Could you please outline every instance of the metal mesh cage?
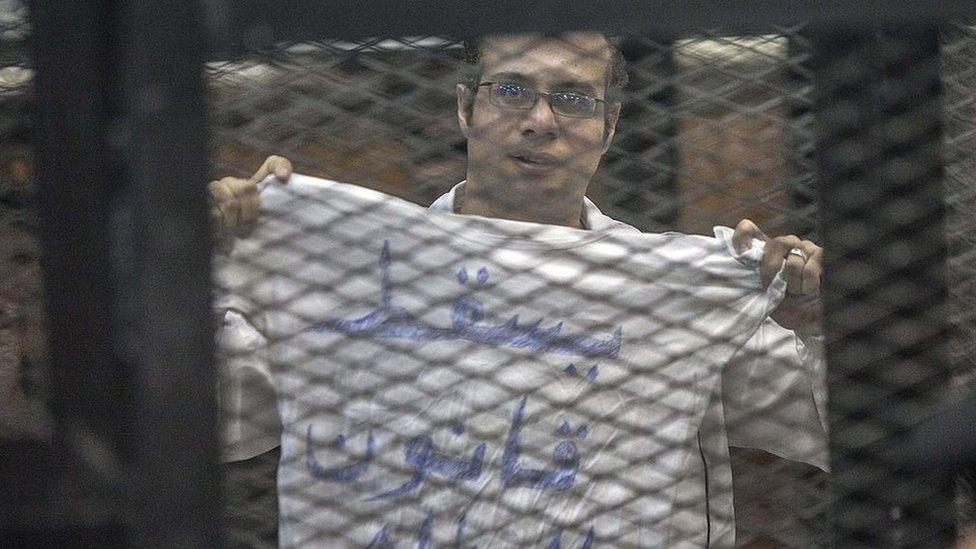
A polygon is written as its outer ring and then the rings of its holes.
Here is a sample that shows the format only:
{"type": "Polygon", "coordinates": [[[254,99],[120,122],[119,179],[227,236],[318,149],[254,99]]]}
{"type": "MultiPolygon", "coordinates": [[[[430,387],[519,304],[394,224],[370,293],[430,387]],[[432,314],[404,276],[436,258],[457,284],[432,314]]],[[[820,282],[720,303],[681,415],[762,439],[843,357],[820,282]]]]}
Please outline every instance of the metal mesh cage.
{"type": "MultiPolygon", "coordinates": [[[[799,29],[789,29],[788,36],[772,34],[751,38],[728,38],[716,33],[670,43],[634,38],[619,39],[629,78],[618,137],[589,189],[589,195],[611,215],[647,229],[671,229],[707,233],[716,224],[732,225],[746,216],[780,232],[789,224],[812,226],[809,204],[804,218],[795,214],[813,175],[801,170],[804,150],[809,152],[812,133],[803,130],[803,111],[810,109],[809,86],[799,76],[810,53],[795,45],[799,29]],[[792,187],[777,183],[789,176],[792,187]]],[[[464,138],[453,126],[457,115],[454,84],[467,79],[461,44],[440,37],[351,43],[299,44],[269,52],[262,61],[211,64],[211,79],[218,124],[217,163],[240,170],[242,156],[256,165],[266,153],[241,153],[266,141],[274,142],[278,153],[293,159],[299,171],[376,188],[425,204],[464,178],[464,138]]],[[[792,490],[806,490],[817,475],[810,470],[790,470],[781,463],[761,465],[762,455],[736,450],[737,468],[746,492],[763,470],[792,490]]],[[[796,535],[805,519],[795,512],[771,529],[783,539],[796,535]]],[[[769,503],[750,520],[748,506],[742,504],[744,540],[751,524],[770,524],[769,503]]],[[[256,484],[267,483],[267,467],[254,462],[256,484]]],[[[231,466],[231,475],[248,474],[246,466],[231,466]]],[[[326,529],[319,540],[342,535],[326,529]]],[[[392,391],[402,382],[398,378],[388,381],[392,391]]],[[[740,498],[758,502],[758,493],[740,498]]],[[[265,516],[274,516],[267,499],[265,516]]],[[[626,544],[623,537],[606,541],[626,544]]]]}
{"type": "MultiPolygon", "coordinates": [[[[612,217],[645,229],[704,233],[717,224],[733,225],[743,217],[756,220],[772,234],[799,234],[816,239],[813,107],[812,44],[802,24],[748,37],[730,37],[716,30],[697,37],[665,42],[629,37],[618,40],[630,75],[617,136],[587,192],[612,217]]],[[[463,137],[451,128],[455,117],[453,84],[465,79],[459,44],[444,38],[417,38],[356,43],[292,45],[269,53],[263,69],[252,66],[255,88],[238,103],[214,102],[219,120],[235,118],[226,132],[218,135],[217,154],[242,146],[241,127],[270,137],[276,146],[251,156],[253,166],[266,154],[278,152],[295,160],[297,170],[343,181],[352,181],[425,204],[463,178],[463,137]],[[427,115],[434,121],[412,120],[425,99],[435,106],[427,115]],[[256,105],[245,108],[256,117],[246,121],[238,104],[256,105]],[[346,110],[318,106],[324,98],[346,110]],[[300,63],[303,55],[312,60],[293,70],[288,62],[300,63]],[[304,153],[308,147],[321,147],[315,156],[304,153]],[[341,127],[337,137],[321,134],[341,127]],[[287,117],[302,112],[300,124],[287,117]],[[442,72],[430,74],[432,64],[442,72]],[[288,77],[289,68],[301,76],[288,77]]],[[[823,473],[757,450],[732,449],[739,542],[801,545],[824,535],[817,524],[830,501],[823,473]]],[[[967,100],[958,81],[965,78],[967,27],[957,23],[943,32],[941,57],[946,85],[946,149],[950,151],[947,236],[952,247],[951,277],[963,272],[952,264],[964,255],[967,214],[963,189],[971,187],[969,170],[961,166],[972,154],[964,144],[967,100]]],[[[231,77],[223,67],[213,69],[213,81],[218,89],[231,77]]],[[[972,339],[957,333],[954,346],[972,339]]],[[[952,323],[961,329],[967,322],[954,316],[952,323]]],[[[955,359],[960,374],[968,369],[955,359]]]]}
{"type": "MultiPolygon", "coordinates": [[[[425,35],[283,41],[248,52],[195,51],[188,62],[205,61],[202,88],[170,82],[131,29],[115,29],[123,44],[142,44],[121,55],[118,77],[104,67],[87,75],[110,91],[92,111],[121,183],[99,187],[107,212],[90,239],[62,233],[86,220],[63,212],[89,207],[56,180],[52,113],[31,110],[36,85],[49,106],[54,72],[34,74],[26,46],[31,26],[21,3],[0,3],[0,136],[2,148],[4,395],[0,431],[15,456],[66,454],[43,467],[71,489],[36,492],[78,504],[68,511],[32,495],[30,482],[4,510],[9,534],[99,524],[94,540],[116,540],[117,524],[130,544],[156,535],[147,516],[177,502],[167,521],[216,504],[189,487],[216,479],[208,451],[220,444],[225,543],[235,546],[668,546],[943,546],[973,523],[973,487],[966,436],[952,430],[945,452],[933,452],[939,412],[972,392],[974,167],[976,33],[970,23],[829,28],[813,23],[678,32],[672,35],[507,34],[481,39],[425,35]],[[73,266],[91,267],[63,241],[99,249],[111,280],[90,294],[96,335],[106,340],[109,378],[89,378],[64,365],[74,348],[64,324],[81,317],[65,305],[73,266]],[[144,173],[176,149],[203,158],[203,142],[170,143],[204,116],[184,99],[199,92],[207,97],[211,184],[172,174],[157,182],[144,173]],[[201,256],[214,239],[212,320],[202,326],[205,271],[180,273],[183,258],[201,256]],[[208,397],[221,409],[218,439],[172,449],[166,441],[185,441],[172,425],[210,425],[208,397]],[[271,154],[289,159],[294,176],[285,184],[267,170],[254,173],[271,154]],[[216,378],[186,383],[206,360],[216,347],[216,378]],[[760,245],[794,265],[779,275],[761,260],[760,245]],[[43,274],[53,282],[41,307],[39,232],[48,253],[43,274]],[[126,505],[137,478],[150,481],[134,491],[154,504],[126,505]],[[209,206],[213,233],[194,232],[209,206]],[[107,421],[116,403],[127,419],[117,426],[107,421]],[[627,83],[609,88],[617,61],[627,83]],[[753,249],[737,249],[736,227],[753,249]],[[77,403],[98,400],[94,413],[77,403]]],[[[184,51],[161,29],[151,35],[165,52],[184,51]]],[[[175,528],[160,537],[170,543],[202,538],[175,528]]],[[[52,54],[41,45],[38,66],[52,67],[52,54]]],[[[147,16],[131,6],[120,17],[147,16]]]]}

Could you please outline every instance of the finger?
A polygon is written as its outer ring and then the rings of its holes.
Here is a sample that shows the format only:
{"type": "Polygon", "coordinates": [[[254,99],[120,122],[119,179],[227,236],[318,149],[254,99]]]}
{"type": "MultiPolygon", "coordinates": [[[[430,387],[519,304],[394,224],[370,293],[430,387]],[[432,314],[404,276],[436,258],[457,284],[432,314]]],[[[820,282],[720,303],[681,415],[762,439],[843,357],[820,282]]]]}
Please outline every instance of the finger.
{"type": "Polygon", "coordinates": [[[224,182],[228,189],[233,193],[239,209],[239,219],[236,234],[240,235],[242,231],[246,232],[257,220],[260,206],[260,198],[257,186],[253,181],[234,178],[225,178],[224,182]]]}
{"type": "Polygon", "coordinates": [[[257,221],[260,205],[260,199],[258,189],[256,183],[250,180],[229,177],[220,180],[233,194],[235,201],[238,205],[239,212],[239,217],[235,232],[240,236],[243,232],[247,232],[257,221]]]}
{"type": "Polygon", "coordinates": [[[264,162],[257,172],[249,180],[255,185],[264,180],[265,178],[273,173],[276,179],[283,182],[289,178],[292,172],[292,166],[290,161],[282,157],[276,156],[269,156],[264,162]]]}
{"type": "Polygon", "coordinates": [[[788,253],[785,260],[785,264],[783,268],[783,277],[787,284],[786,294],[794,296],[803,295],[803,279],[805,260],[796,254],[788,253]]]}
{"type": "MultiPolygon", "coordinates": [[[[233,192],[221,181],[213,181],[208,186],[211,202],[211,208],[216,208],[222,217],[226,215],[226,204],[235,200],[233,192]]],[[[224,219],[224,223],[229,222],[229,220],[224,219]]]]}
{"type": "Polygon", "coordinates": [[[751,249],[753,239],[768,241],[769,239],[755,223],[747,219],[742,219],[736,226],[732,238],[732,242],[735,249],[740,253],[751,249]]]}
{"type": "Polygon", "coordinates": [[[272,167],[272,171],[279,182],[287,182],[293,172],[292,164],[289,159],[282,157],[275,156],[268,158],[275,158],[274,164],[272,167]]]}
{"type": "MultiPolygon", "coordinates": [[[[783,266],[787,256],[792,249],[798,247],[801,241],[798,237],[791,235],[790,236],[778,237],[766,242],[763,257],[760,266],[760,273],[764,281],[768,284],[783,266]]],[[[802,261],[802,258],[797,257],[797,259],[802,261]]]]}
{"type": "Polygon", "coordinates": [[[253,192],[241,197],[239,201],[240,207],[240,225],[236,233],[240,236],[245,236],[253,230],[258,221],[260,206],[260,196],[257,192],[253,192]]]}
{"type": "Polygon", "coordinates": [[[805,264],[803,270],[802,281],[803,295],[814,297],[821,295],[821,284],[823,253],[823,249],[810,241],[802,241],[800,248],[808,255],[808,259],[805,264]]]}
{"type": "MultiPolygon", "coordinates": [[[[211,181],[207,186],[212,207],[215,207],[227,199],[226,189],[223,188],[223,184],[219,181],[211,181]]],[[[229,197],[232,198],[232,192],[229,197]]]]}
{"type": "Polygon", "coordinates": [[[215,249],[219,252],[225,254],[232,250],[235,239],[234,235],[229,232],[229,228],[224,220],[224,215],[219,208],[215,207],[211,209],[211,217],[212,237],[215,249]]]}
{"type": "Polygon", "coordinates": [[[259,168],[252,176],[249,180],[255,185],[260,182],[264,180],[271,172],[273,168],[273,160],[275,157],[271,156],[266,159],[259,168]]]}
{"type": "Polygon", "coordinates": [[[237,227],[240,223],[240,205],[238,199],[225,180],[214,182],[210,185],[211,193],[216,199],[216,206],[220,211],[224,226],[226,231],[232,233],[236,231],[237,227]]]}
{"type": "Polygon", "coordinates": [[[218,182],[233,193],[234,197],[239,200],[250,194],[254,194],[258,193],[256,183],[252,180],[230,177],[225,177],[218,182]]]}
{"type": "Polygon", "coordinates": [[[213,239],[217,242],[220,238],[224,228],[223,225],[222,213],[215,200],[210,207],[209,214],[213,239]]]}

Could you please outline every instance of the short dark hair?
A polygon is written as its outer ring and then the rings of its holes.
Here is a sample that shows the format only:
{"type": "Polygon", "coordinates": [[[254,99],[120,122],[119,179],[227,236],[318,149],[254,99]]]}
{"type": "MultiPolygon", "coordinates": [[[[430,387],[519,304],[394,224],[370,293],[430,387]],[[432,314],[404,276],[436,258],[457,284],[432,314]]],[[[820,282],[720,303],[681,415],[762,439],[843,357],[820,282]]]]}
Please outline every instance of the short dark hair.
{"type": "MultiPolygon", "coordinates": [[[[628,82],[627,63],[621,51],[616,38],[604,34],[610,53],[610,59],[606,76],[606,98],[607,103],[619,102],[624,88],[628,82]]],[[[464,59],[471,67],[463,74],[460,83],[465,85],[471,92],[469,101],[465,108],[469,115],[472,113],[475,98],[483,71],[481,53],[486,36],[464,39],[464,59]]],[[[559,33],[553,34],[544,34],[542,38],[562,38],[559,33]]]]}

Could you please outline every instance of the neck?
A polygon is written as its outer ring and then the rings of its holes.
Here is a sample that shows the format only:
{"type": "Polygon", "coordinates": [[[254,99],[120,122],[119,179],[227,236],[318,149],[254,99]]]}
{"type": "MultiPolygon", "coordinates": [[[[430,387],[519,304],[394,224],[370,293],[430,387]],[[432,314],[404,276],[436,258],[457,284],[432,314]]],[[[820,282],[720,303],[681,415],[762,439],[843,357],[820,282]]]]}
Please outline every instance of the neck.
{"type": "Polygon", "coordinates": [[[469,179],[455,197],[454,206],[456,213],[519,221],[579,228],[584,228],[581,220],[584,195],[582,191],[578,193],[554,192],[499,192],[499,186],[479,184],[477,180],[469,179]]]}

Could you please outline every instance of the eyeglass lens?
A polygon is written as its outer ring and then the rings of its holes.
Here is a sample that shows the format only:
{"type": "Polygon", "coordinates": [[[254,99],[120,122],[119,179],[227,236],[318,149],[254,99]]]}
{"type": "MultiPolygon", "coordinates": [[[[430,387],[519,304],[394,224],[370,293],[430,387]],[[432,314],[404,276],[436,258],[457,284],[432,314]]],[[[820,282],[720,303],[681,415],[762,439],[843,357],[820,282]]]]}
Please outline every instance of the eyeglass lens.
{"type": "MultiPolygon", "coordinates": [[[[504,83],[491,84],[490,95],[494,103],[500,107],[524,110],[531,109],[535,103],[539,94],[536,90],[518,84],[504,83]]],[[[595,109],[596,100],[580,94],[560,92],[555,92],[547,95],[548,102],[554,113],[571,117],[583,118],[592,116],[595,109]]]]}

